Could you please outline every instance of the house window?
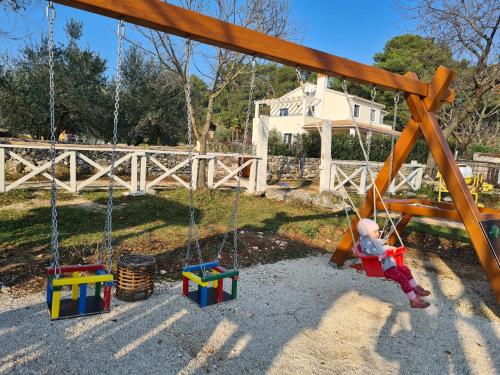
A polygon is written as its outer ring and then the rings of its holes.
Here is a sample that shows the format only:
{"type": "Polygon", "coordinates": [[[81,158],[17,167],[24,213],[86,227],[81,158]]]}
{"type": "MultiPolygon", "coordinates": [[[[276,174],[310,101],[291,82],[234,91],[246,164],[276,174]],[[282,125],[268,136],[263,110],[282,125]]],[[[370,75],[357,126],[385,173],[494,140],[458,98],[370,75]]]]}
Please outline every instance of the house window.
{"type": "Polygon", "coordinates": [[[290,133],[285,133],[284,136],[284,143],[287,144],[291,144],[292,142],[292,134],[290,133]]]}
{"type": "Polygon", "coordinates": [[[360,110],[360,106],[356,104],[354,106],[354,111],[353,116],[355,117],[359,117],[360,110]]]}
{"type": "Polygon", "coordinates": [[[375,121],[375,109],[371,109],[370,116],[370,121],[373,122],[375,121]]]}
{"type": "Polygon", "coordinates": [[[288,108],[281,108],[280,111],[280,117],[283,117],[288,116],[288,108]]]}
{"type": "Polygon", "coordinates": [[[309,106],[308,109],[308,116],[312,116],[310,117],[314,116],[315,111],[315,107],[313,106],[309,106]]]}

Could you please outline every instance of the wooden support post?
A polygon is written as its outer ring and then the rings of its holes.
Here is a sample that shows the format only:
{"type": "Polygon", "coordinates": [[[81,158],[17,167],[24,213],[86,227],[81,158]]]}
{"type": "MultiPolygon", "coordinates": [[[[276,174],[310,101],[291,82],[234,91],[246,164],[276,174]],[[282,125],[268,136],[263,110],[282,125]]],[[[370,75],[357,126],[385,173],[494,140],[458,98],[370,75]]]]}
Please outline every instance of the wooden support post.
{"type": "Polygon", "coordinates": [[[146,190],[146,186],[147,166],[147,156],[146,154],[141,156],[140,169],[140,187],[139,187],[141,192],[145,192],[146,190]]]}
{"type": "Polygon", "coordinates": [[[51,318],[54,319],[58,319],[60,314],[60,307],[61,293],[62,287],[55,287],[54,286],[52,295],[51,312],[51,318]]]}
{"type": "Polygon", "coordinates": [[[238,276],[234,276],[233,278],[232,276],[232,285],[231,292],[232,298],[233,300],[237,298],[237,290],[238,280],[238,276]]]}
{"type": "Polygon", "coordinates": [[[217,301],[218,303],[222,303],[223,301],[223,283],[224,279],[220,279],[219,281],[218,279],[217,292],[217,301]]]}
{"type": "Polygon", "coordinates": [[[95,282],[94,295],[96,298],[100,298],[101,292],[101,282],[97,282],[96,284],[95,282]]]}
{"type": "Polygon", "coordinates": [[[410,95],[407,100],[412,115],[420,122],[422,132],[428,144],[432,154],[455,205],[464,225],[467,230],[470,239],[489,280],[498,302],[500,303],[500,268],[492,252],[487,238],[480,225],[480,214],[475,202],[453,156],[452,152],[433,112],[428,111],[422,99],[414,95],[410,95]]]}
{"type": "Polygon", "coordinates": [[[216,161],[215,157],[213,157],[208,160],[208,172],[207,185],[208,189],[213,189],[214,187],[215,167],[215,161],[216,161]]]}
{"type": "Polygon", "coordinates": [[[87,284],[85,283],[79,285],[80,293],[80,295],[78,301],[78,313],[81,314],[85,314],[86,308],[87,288],[87,284]]]}
{"type": "Polygon", "coordinates": [[[77,151],[71,151],[69,157],[70,178],[70,190],[73,194],[77,192],[77,151]]]}
{"type": "Polygon", "coordinates": [[[47,282],[46,300],[48,306],[50,306],[52,302],[52,296],[53,292],[52,285],[52,278],[53,277],[49,276],[47,282]]]}
{"type": "Polygon", "coordinates": [[[325,121],[322,125],[320,132],[321,140],[321,150],[320,173],[320,193],[324,191],[330,190],[331,182],[331,175],[332,159],[331,155],[332,133],[332,127],[330,122],[325,121]]]}
{"type": "Polygon", "coordinates": [[[189,280],[185,275],[183,278],[183,294],[186,296],[188,296],[189,292],[189,280]]]}
{"type": "MultiPolygon", "coordinates": [[[[394,156],[392,165],[393,169],[391,174],[389,170],[391,165],[391,155],[388,156],[375,181],[377,187],[379,192],[383,196],[387,190],[389,185],[389,175],[396,176],[402,165],[407,158],[421,133],[417,121],[411,117],[394,146],[394,156]]],[[[430,85],[432,88],[429,89],[433,96],[427,98],[423,101],[429,111],[437,111],[445,97],[450,101],[448,87],[454,77],[454,71],[443,67],[439,67],[430,85]]],[[[349,229],[344,234],[335,252],[330,260],[339,265],[343,265],[350,253],[354,244],[349,229]]],[[[369,189],[365,198],[358,211],[361,217],[370,217],[373,213],[374,208],[373,189],[369,189]]],[[[351,223],[351,229],[356,241],[358,237],[357,229],[358,217],[354,216],[351,223]]],[[[416,74],[411,72],[404,75],[417,80],[416,74]]]]}
{"type": "Polygon", "coordinates": [[[111,301],[111,285],[107,285],[107,283],[104,288],[104,289],[103,310],[108,311],[110,311],[111,301]]]}
{"type": "Polygon", "coordinates": [[[0,148],[0,193],[6,192],[5,169],[5,148],[1,147],[0,148]]]}
{"type": "Polygon", "coordinates": [[[131,184],[130,193],[132,194],[137,193],[138,183],[137,176],[138,178],[138,158],[137,154],[133,154],[131,158],[131,184]]]}
{"type": "Polygon", "coordinates": [[[205,307],[207,306],[208,294],[208,287],[199,286],[200,308],[201,307],[205,307]]]}
{"type": "MultiPolygon", "coordinates": [[[[72,300],[77,300],[78,298],[78,286],[79,285],[75,284],[73,285],[72,286],[72,300]]],[[[79,276],[79,272],[74,272],[72,273],[73,277],[77,277],[79,276]]]]}

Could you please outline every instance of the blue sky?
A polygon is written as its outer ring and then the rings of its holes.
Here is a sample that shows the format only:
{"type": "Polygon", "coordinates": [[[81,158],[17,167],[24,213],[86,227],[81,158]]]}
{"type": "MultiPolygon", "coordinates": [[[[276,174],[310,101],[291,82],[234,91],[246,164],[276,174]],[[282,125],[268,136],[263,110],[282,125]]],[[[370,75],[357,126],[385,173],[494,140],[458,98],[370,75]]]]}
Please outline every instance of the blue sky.
{"type": "MultiPolygon", "coordinates": [[[[381,51],[387,40],[396,35],[413,31],[414,25],[404,17],[401,11],[393,0],[292,0],[292,18],[299,25],[303,26],[305,32],[300,38],[300,43],[317,49],[364,63],[371,64],[374,53],[381,51]]],[[[81,41],[81,46],[88,47],[95,51],[108,60],[108,71],[111,72],[116,62],[116,40],[115,33],[117,21],[56,4],[57,13],[56,22],[57,27],[56,40],[64,40],[64,34],[62,29],[69,18],[79,19],[84,22],[84,36],[81,41]]],[[[45,33],[47,29],[45,15],[45,1],[36,0],[34,5],[26,12],[28,17],[25,22],[15,18],[10,18],[7,23],[8,27],[14,26],[19,40],[5,40],[0,38],[0,51],[6,51],[14,55],[20,47],[31,40],[39,40],[41,33],[45,33]]],[[[132,25],[127,26],[127,36],[132,39],[138,36],[132,25]]]]}

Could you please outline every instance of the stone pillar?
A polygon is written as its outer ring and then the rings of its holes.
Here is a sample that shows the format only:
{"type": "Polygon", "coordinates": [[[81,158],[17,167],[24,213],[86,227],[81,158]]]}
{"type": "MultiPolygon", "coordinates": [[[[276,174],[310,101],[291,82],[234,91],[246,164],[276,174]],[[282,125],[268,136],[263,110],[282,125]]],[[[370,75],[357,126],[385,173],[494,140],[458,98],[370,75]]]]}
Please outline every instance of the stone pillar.
{"type": "Polygon", "coordinates": [[[331,181],[331,171],[332,161],[331,154],[332,134],[332,130],[331,123],[325,121],[322,125],[320,134],[321,138],[321,151],[320,174],[320,193],[324,191],[328,191],[330,189],[331,181]]]}
{"type": "Polygon", "coordinates": [[[320,100],[319,104],[316,105],[314,118],[315,117],[320,118],[324,118],[324,104],[325,90],[327,89],[328,83],[328,76],[322,74],[318,74],[316,89],[315,94],[315,98],[319,99],[320,100]]]}
{"type": "Polygon", "coordinates": [[[260,116],[253,119],[253,131],[252,135],[253,141],[253,145],[255,149],[255,155],[259,158],[252,166],[250,174],[249,187],[249,191],[257,193],[264,193],[267,188],[267,170],[268,148],[268,138],[269,116],[260,115],[260,116]]]}

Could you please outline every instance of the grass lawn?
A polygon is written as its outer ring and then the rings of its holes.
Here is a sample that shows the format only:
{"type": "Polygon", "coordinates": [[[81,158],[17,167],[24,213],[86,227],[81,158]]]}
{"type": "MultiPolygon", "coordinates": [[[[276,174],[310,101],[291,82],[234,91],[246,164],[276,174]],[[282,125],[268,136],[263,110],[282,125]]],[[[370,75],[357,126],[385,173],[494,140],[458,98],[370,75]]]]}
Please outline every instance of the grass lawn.
{"type": "MultiPolygon", "coordinates": [[[[274,201],[242,194],[238,213],[240,265],[245,266],[304,256],[319,251],[332,250],[347,222],[343,214],[338,215],[327,210],[274,201]]],[[[130,252],[150,254],[157,256],[159,268],[166,270],[165,277],[177,278],[184,261],[189,222],[188,192],[182,189],[160,191],[157,195],[134,197],[117,192],[114,201],[115,207],[113,221],[115,254],[130,252]]],[[[37,275],[43,274],[44,268],[49,262],[48,245],[50,238],[50,211],[48,191],[17,190],[0,195],[0,268],[3,283],[11,285],[26,281],[37,275]]],[[[104,192],[86,192],[80,195],[59,193],[58,220],[62,263],[93,262],[102,239],[108,193],[104,192]]],[[[204,260],[215,257],[226,229],[233,202],[234,193],[222,191],[196,192],[195,201],[195,215],[198,225],[204,260]]],[[[224,262],[231,264],[231,238],[223,256],[224,262]]],[[[197,262],[195,251],[191,262],[197,262]]]]}
{"type": "MultiPolygon", "coordinates": [[[[238,212],[239,243],[239,266],[244,267],[256,264],[307,256],[314,253],[333,251],[347,226],[347,221],[343,212],[335,213],[329,210],[287,202],[283,202],[242,194],[238,212]]],[[[114,255],[115,262],[120,254],[132,252],[155,255],[163,279],[178,279],[181,267],[185,264],[186,248],[189,226],[188,190],[183,189],[162,190],[155,195],[133,197],[124,195],[119,191],[115,193],[113,223],[114,255]]],[[[0,281],[7,285],[36,285],[41,283],[46,267],[50,262],[48,245],[50,241],[50,192],[45,190],[17,190],[0,195],[0,281]]],[[[97,261],[97,251],[102,242],[107,200],[107,191],[96,191],[79,194],[59,193],[58,218],[61,264],[93,263],[97,261]]],[[[216,190],[195,192],[195,213],[204,261],[215,257],[227,228],[228,220],[233,203],[234,192],[216,190]]],[[[463,258],[464,262],[477,261],[469,242],[467,233],[463,230],[416,223],[410,223],[403,236],[406,245],[417,250],[429,250],[454,259],[463,258]]],[[[233,260],[231,254],[232,236],[222,255],[223,263],[231,267],[233,260]]],[[[190,263],[198,263],[196,251],[192,250],[190,263]]]]}

